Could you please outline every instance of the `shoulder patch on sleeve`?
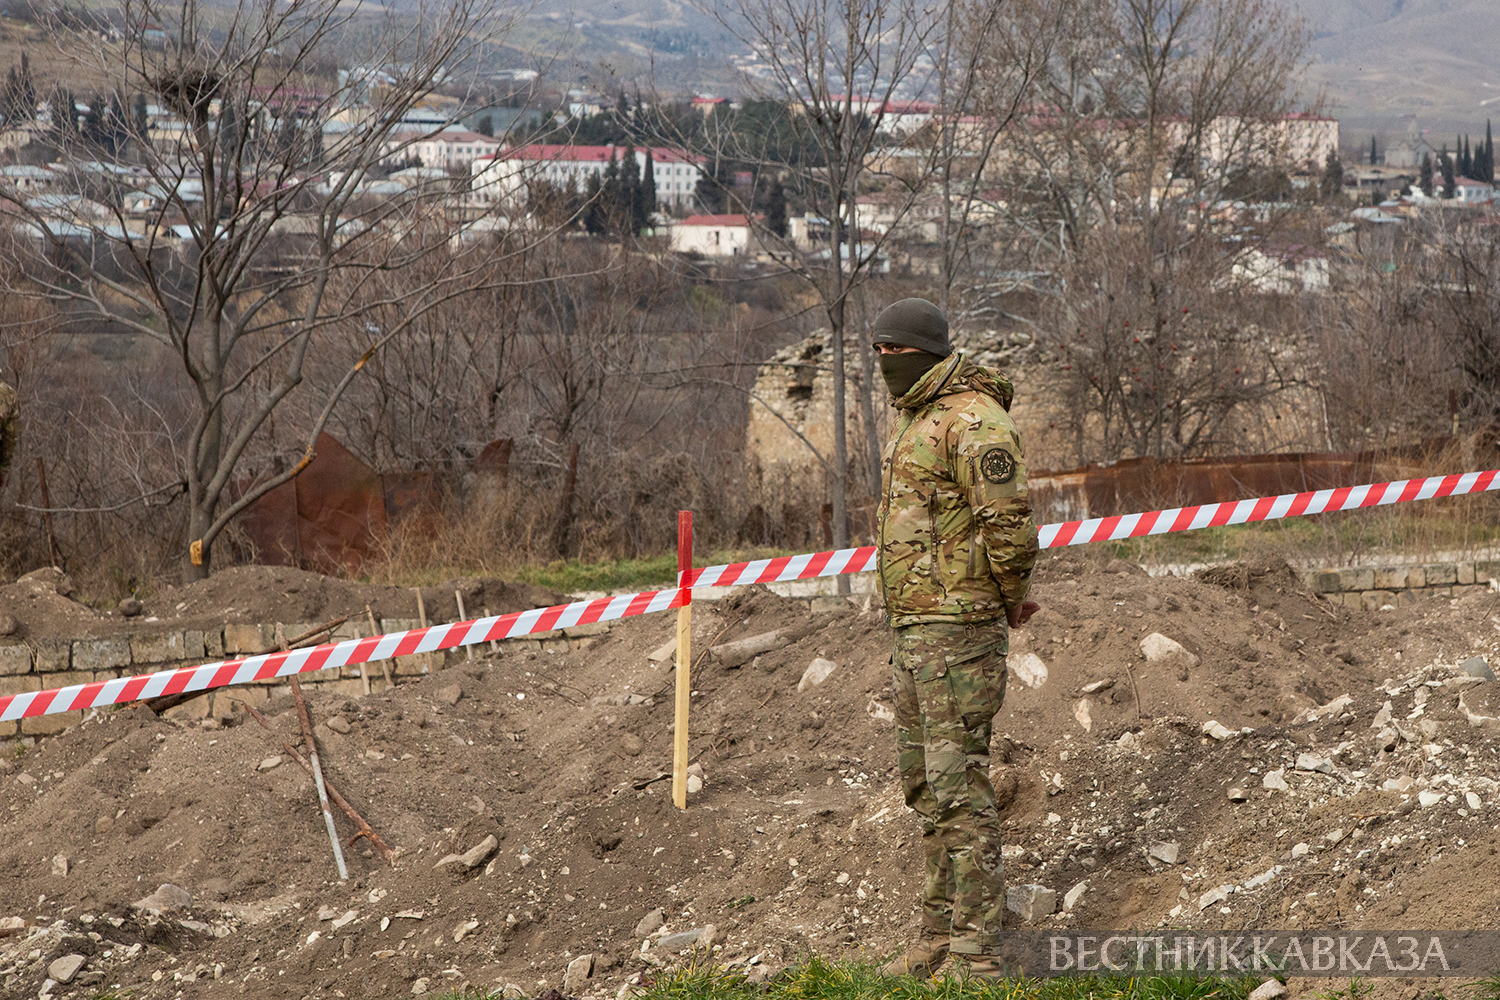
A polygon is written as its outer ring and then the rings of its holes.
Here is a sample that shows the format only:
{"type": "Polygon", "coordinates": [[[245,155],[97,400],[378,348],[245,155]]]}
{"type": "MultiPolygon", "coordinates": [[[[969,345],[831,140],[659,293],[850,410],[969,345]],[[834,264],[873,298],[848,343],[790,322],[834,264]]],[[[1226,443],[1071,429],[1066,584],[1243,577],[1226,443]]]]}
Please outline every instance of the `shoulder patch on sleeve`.
{"type": "Polygon", "coordinates": [[[987,482],[997,485],[1009,484],[1014,478],[1016,473],[1016,463],[1014,457],[1002,447],[992,447],[983,454],[979,463],[981,474],[987,482]]]}

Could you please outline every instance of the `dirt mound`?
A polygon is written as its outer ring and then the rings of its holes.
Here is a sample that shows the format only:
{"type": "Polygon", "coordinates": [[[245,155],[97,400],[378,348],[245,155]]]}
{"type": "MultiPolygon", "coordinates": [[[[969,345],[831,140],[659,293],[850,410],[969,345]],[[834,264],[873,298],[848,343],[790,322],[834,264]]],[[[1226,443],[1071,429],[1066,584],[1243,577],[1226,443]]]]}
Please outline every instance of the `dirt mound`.
{"type": "MultiPolygon", "coordinates": [[[[917,828],[902,804],[890,730],[889,639],[878,608],[815,616],[802,604],[755,589],[693,609],[694,650],[777,631],[769,650],[734,668],[705,657],[695,667],[691,748],[705,782],[684,813],[670,804],[672,668],[647,656],[675,634],[670,614],[626,620],[585,651],[489,653],[367,699],[311,697],[325,766],[332,781],[401,853],[394,870],[359,840],[348,851],[352,880],[338,883],[310,781],[269,733],[250,721],[171,723],[136,708],[101,716],[0,763],[0,919],[22,917],[29,929],[0,941],[0,995],[35,995],[56,958],[82,955],[82,971],[51,995],[85,997],[116,983],[144,998],[241,994],[270,998],[410,995],[414,988],[517,985],[529,996],[561,985],[568,964],[590,954],[593,974],[569,992],[614,997],[623,981],[670,961],[688,939],[758,976],[810,951],[838,955],[887,953],[916,928],[917,828]],[[186,908],[153,914],[134,905],[166,883],[192,895],[186,908]],[[839,665],[824,684],[799,687],[805,668],[820,656],[839,665]],[[497,846],[472,867],[444,860],[494,836],[497,846]]],[[[1221,583],[1095,571],[1059,559],[1038,571],[1040,614],[1013,638],[1011,687],[998,723],[1009,882],[1045,884],[1072,904],[1044,921],[1060,926],[1482,926],[1492,922],[1500,887],[1487,862],[1500,845],[1500,683],[1461,673],[1457,664],[1475,655],[1497,660],[1496,598],[1474,597],[1369,613],[1324,606],[1273,566],[1221,583]]],[[[319,618],[341,585],[280,569],[277,581],[253,596],[211,579],[219,609],[253,604],[272,619],[319,618]]],[[[273,701],[267,713],[278,736],[297,742],[291,705],[273,701]]]]}
{"type": "MultiPolygon", "coordinates": [[[[69,638],[118,635],[174,628],[203,628],[226,623],[316,623],[346,616],[364,623],[367,604],[379,619],[417,619],[419,610],[414,589],[354,582],[285,567],[243,566],[222,570],[207,579],[150,593],[142,597],[143,611],[128,619],[116,609],[97,610],[73,599],[74,589],[67,576],[54,569],[38,570],[0,589],[0,608],[18,621],[14,638],[69,638]]],[[[462,594],[468,617],[479,617],[487,607],[495,615],[560,603],[567,598],[545,588],[487,578],[460,578],[421,588],[429,622],[459,621],[456,592],[462,594]]]]}

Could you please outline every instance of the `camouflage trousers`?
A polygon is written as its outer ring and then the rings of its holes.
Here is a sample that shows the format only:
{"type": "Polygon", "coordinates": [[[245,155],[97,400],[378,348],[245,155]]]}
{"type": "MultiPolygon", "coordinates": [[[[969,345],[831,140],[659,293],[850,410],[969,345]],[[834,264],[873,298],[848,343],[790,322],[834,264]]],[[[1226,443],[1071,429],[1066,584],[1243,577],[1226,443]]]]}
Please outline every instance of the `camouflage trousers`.
{"type": "Polygon", "coordinates": [[[1002,621],[977,625],[925,623],[897,629],[893,659],[898,761],[907,803],[920,818],[926,874],[922,902],[923,934],[948,938],[954,954],[984,955],[998,952],[1005,896],[998,811],[990,775],[989,747],[993,717],[1000,710],[1005,692],[1008,626],[1002,621]]]}

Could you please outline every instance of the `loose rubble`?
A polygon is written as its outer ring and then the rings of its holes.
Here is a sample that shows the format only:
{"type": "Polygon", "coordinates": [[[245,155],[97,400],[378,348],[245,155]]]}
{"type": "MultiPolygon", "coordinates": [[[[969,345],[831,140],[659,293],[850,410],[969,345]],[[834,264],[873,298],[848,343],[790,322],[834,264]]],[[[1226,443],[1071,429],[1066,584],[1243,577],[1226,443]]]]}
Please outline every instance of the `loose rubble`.
{"type": "MultiPolygon", "coordinates": [[[[237,718],[155,717],[140,706],[103,714],[0,759],[0,996],[87,998],[112,990],[146,1000],[204,997],[406,996],[473,986],[531,998],[549,991],[602,1000],[686,961],[716,961],[760,982],[809,952],[838,957],[890,953],[917,931],[918,827],[906,810],[894,758],[888,633],[875,606],[825,614],[755,589],[694,607],[694,650],[741,646],[694,664],[688,811],[671,803],[673,621],[665,615],[623,621],[586,648],[558,652],[518,645],[451,657],[445,668],[368,698],[317,693],[309,699],[326,773],[399,852],[393,868],[360,839],[345,848],[352,878],[338,882],[311,782],[299,767],[283,766],[278,737],[300,738],[290,700],[276,692],[263,709],[275,734],[237,718]],[[819,684],[802,684],[815,661],[836,664],[819,684]]],[[[1010,682],[993,745],[1010,909],[1014,920],[1038,927],[1482,927],[1493,918],[1500,793],[1500,686],[1472,662],[1500,656],[1500,607],[1486,594],[1369,612],[1325,605],[1276,565],[1250,566],[1232,583],[1164,578],[1049,555],[1037,573],[1041,613],[1011,638],[1010,682]]]]}

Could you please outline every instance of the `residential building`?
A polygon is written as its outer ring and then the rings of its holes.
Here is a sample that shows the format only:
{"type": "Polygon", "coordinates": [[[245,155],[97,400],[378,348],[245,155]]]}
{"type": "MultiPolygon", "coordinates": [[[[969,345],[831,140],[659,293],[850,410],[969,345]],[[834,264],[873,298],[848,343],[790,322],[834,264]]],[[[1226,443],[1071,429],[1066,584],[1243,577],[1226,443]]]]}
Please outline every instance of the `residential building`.
{"type": "Polygon", "coordinates": [[[750,219],[744,214],[725,214],[721,215],[693,215],[672,224],[670,228],[670,246],[673,251],[683,253],[697,253],[706,256],[736,256],[744,253],[749,246],[751,237],[750,219]]]}
{"type": "Polygon", "coordinates": [[[428,133],[402,132],[392,135],[386,146],[387,151],[386,162],[410,160],[413,156],[419,159],[423,167],[469,171],[474,159],[495,153],[504,146],[502,141],[478,132],[452,129],[445,129],[428,133]]]}
{"type": "Polygon", "coordinates": [[[1302,245],[1268,245],[1248,249],[1233,265],[1233,276],[1258,291],[1279,294],[1326,291],[1330,284],[1329,261],[1325,252],[1317,247],[1302,245]]]}
{"type": "Polygon", "coordinates": [[[692,109],[707,117],[722,108],[727,109],[729,105],[729,99],[704,96],[694,96],[690,103],[692,109]]]}
{"type": "MultiPolygon", "coordinates": [[[[560,189],[584,190],[590,176],[602,177],[611,161],[618,161],[625,153],[624,147],[531,144],[499,150],[492,154],[477,157],[471,164],[472,188],[476,200],[482,203],[525,201],[528,184],[544,182],[560,189]]],[[[654,147],[650,150],[657,201],[660,205],[682,207],[692,203],[705,158],[678,150],[654,147]]],[[[644,170],[648,150],[640,148],[635,151],[637,170],[644,170]]]]}
{"type": "Polygon", "coordinates": [[[1493,203],[1495,199],[1494,185],[1490,183],[1465,177],[1460,177],[1455,180],[1455,200],[1462,205],[1487,205],[1493,203]]]}

